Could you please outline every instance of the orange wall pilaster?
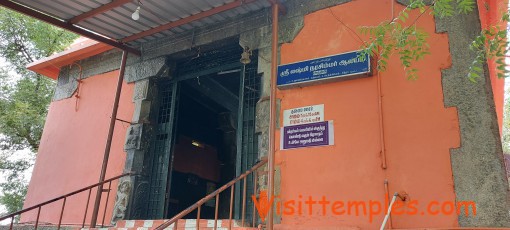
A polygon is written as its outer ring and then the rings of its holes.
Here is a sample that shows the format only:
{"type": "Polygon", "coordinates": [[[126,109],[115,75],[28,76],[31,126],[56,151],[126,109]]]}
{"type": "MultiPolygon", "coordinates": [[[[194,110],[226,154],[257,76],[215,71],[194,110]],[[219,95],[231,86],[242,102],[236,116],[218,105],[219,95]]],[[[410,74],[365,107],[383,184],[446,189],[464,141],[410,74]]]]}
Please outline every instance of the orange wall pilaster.
{"type": "MultiPolygon", "coordinates": [[[[416,25],[428,32],[431,54],[416,65],[420,69],[418,81],[406,80],[403,68],[398,59],[392,57],[386,71],[367,78],[282,90],[278,91],[282,110],[311,105],[324,104],[325,120],[334,121],[335,144],[331,146],[276,151],[276,165],[281,171],[280,198],[282,202],[293,200],[305,202],[310,196],[317,201],[324,196],[328,201],[359,202],[378,201],[384,205],[385,195],[384,181],[388,179],[390,195],[396,192],[406,192],[412,201],[417,201],[418,214],[410,215],[393,215],[392,222],[394,228],[441,227],[458,227],[456,212],[449,215],[432,215],[426,211],[428,202],[455,202],[449,149],[459,147],[459,128],[456,108],[444,108],[440,69],[451,66],[447,34],[436,34],[434,21],[431,15],[425,13],[416,25]],[[382,164],[377,83],[378,76],[381,80],[383,126],[387,159],[387,169],[382,169],[382,164]]],[[[374,25],[391,18],[392,1],[358,0],[315,12],[305,16],[304,27],[292,43],[281,45],[281,65],[360,49],[362,43],[354,33],[342,24],[348,25],[355,32],[359,26],[374,25]]],[[[324,216],[321,204],[316,204],[310,216],[307,206],[303,206],[302,215],[282,215],[280,229],[356,229],[379,229],[384,216],[381,209],[378,214],[348,213],[337,215],[331,212],[331,202],[328,210],[324,216]]],[[[404,7],[395,3],[395,13],[404,7]]],[[[410,18],[416,17],[420,12],[413,12],[410,18]]],[[[404,212],[413,211],[405,208],[404,212]]]]}

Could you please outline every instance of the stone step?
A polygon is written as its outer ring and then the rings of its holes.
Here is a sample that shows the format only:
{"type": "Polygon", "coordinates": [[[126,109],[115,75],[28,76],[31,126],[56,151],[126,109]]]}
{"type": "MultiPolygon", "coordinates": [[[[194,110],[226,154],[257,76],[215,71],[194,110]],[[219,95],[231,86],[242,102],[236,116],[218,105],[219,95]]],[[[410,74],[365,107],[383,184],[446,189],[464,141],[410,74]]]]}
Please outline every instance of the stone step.
{"type": "MultiPolygon", "coordinates": [[[[112,230],[116,229],[121,230],[149,230],[154,229],[158,226],[162,224],[168,220],[122,220],[118,221],[115,227],[101,228],[84,228],[80,230],[112,230]]],[[[174,224],[173,224],[165,229],[171,230],[192,230],[196,229],[196,219],[180,219],[177,224],[177,229],[175,229],[174,224]]],[[[201,219],[199,224],[200,226],[199,230],[210,230],[214,229],[214,220],[201,219]]],[[[228,230],[230,222],[229,220],[218,220],[217,225],[217,230],[228,230]]],[[[238,221],[232,221],[232,230],[257,230],[257,228],[243,227],[239,225],[238,221]]]]}
{"type": "MultiPolygon", "coordinates": [[[[13,224],[12,230],[31,230],[35,229],[35,225],[33,224],[15,224],[14,226],[13,224]]],[[[53,225],[39,225],[38,228],[38,230],[58,230],[57,226],[53,225]]],[[[60,230],[74,230],[78,228],[66,226],[62,226],[61,225],[60,230]]],[[[0,230],[10,230],[10,225],[2,225],[1,227],[0,225],[0,230]]]]}
{"type": "MultiPolygon", "coordinates": [[[[156,228],[154,227],[142,227],[124,228],[120,228],[112,227],[108,228],[104,227],[106,228],[85,228],[83,229],[98,230],[153,230],[156,228]]],[[[165,228],[165,230],[197,230],[195,226],[191,227],[187,227],[183,226],[184,227],[178,226],[177,229],[176,229],[172,226],[165,228]]],[[[258,228],[240,227],[233,227],[230,229],[235,230],[258,230],[258,228]]],[[[212,230],[215,228],[211,227],[200,227],[198,230],[212,230]]],[[[228,227],[217,227],[216,230],[228,230],[228,227]]]]}

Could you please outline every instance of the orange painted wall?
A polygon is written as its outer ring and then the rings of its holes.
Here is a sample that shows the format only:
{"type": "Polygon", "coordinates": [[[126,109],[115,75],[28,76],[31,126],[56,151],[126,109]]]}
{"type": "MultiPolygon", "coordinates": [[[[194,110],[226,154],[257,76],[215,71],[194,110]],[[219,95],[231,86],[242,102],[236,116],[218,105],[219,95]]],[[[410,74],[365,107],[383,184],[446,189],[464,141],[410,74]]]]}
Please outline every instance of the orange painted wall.
{"type": "MultiPolygon", "coordinates": [[[[114,71],[85,79],[80,89],[79,110],[75,111],[75,97],[58,101],[51,103],[33,173],[24,205],[25,208],[98,182],[106,141],[117,81],[118,71],[114,71]]],[[[110,178],[121,174],[125,163],[125,153],[123,149],[126,131],[129,125],[117,122],[114,135],[106,178],[110,178]]],[[[83,210],[85,210],[87,192],[67,200],[64,214],[63,223],[80,224],[83,220],[83,210]]],[[[133,85],[124,83],[117,117],[124,120],[131,120],[134,108],[132,101],[133,85]]],[[[57,223],[62,202],[53,205],[44,207],[41,211],[41,222],[57,223]]],[[[113,191],[109,200],[107,216],[105,223],[109,223],[117,186],[117,182],[112,184],[113,191]]],[[[35,220],[36,212],[31,212],[22,216],[22,222],[35,220]]],[[[88,215],[90,217],[95,194],[93,190],[88,215]]],[[[102,221],[102,210],[100,217],[102,221]]]]}
{"type": "MultiPolygon", "coordinates": [[[[394,228],[443,227],[458,227],[457,214],[435,216],[422,212],[431,201],[455,201],[449,149],[460,146],[457,112],[455,108],[444,108],[440,69],[451,66],[449,52],[447,34],[436,34],[432,15],[426,14],[418,22],[418,26],[428,31],[431,54],[418,64],[420,78],[416,81],[408,81],[397,58],[390,59],[387,71],[380,74],[382,93],[382,111],[387,160],[387,170],[382,169],[381,146],[377,86],[377,74],[372,77],[277,91],[281,102],[281,115],[285,109],[324,103],[325,120],[334,121],[335,145],[331,146],[276,151],[276,164],[281,170],[281,201],[295,200],[304,202],[310,195],[316,200],[325,196],[328,201],[363,201],[367,203],[371,200],[385,202],[384,180],[388,180],[390,194],[404,191],[409,194],[410,201],[417,201],[419,212],[415,215],[394,215],[392,221],[394,228]]],[[[392,1],[359,0],[315,12],[305,16],[304,27],[292,43],[281,45],[281,64],[290,63],[359,49],[361,44],[357,37],[331,14],[354,30],[360,26],[375,25],[391,18],[392,1]]],[[[376,214],[370,222],[370,215],[334,215],[330,210],[326,215],[322,214],[322,206],[316,205],[311,217],[303,207],[303,215],[283,215],[279,229],[321,229],[379,229],[383,219],[383,213],[376,214]]],[[[404,8],[395,3],[395,13],[404,8]]],[[[414,12],[409,18],[415,18],[419,12],[414,12]]],[[[277,131],[277,144],[280,137],[277,131]]]]}
{"type": "MultiPolygon", "coordinates": [[[[503,30],[507,27],[506,23],[502,22],[501,18],[503,14],[507,9],[508,4],[508,0],[478,0],[478,9],[479,11],[481,24],[484,29],[488,28],[491,26],[498,26],[503,30]]],[[[503,116],[504,104],[504,88],[505,80],[497,78],[497,72],[495,71],[497,66],[494,60],[489,60],[488,64],[494,99],[498,121],[500,134],[502,135],[503,116]]]]}

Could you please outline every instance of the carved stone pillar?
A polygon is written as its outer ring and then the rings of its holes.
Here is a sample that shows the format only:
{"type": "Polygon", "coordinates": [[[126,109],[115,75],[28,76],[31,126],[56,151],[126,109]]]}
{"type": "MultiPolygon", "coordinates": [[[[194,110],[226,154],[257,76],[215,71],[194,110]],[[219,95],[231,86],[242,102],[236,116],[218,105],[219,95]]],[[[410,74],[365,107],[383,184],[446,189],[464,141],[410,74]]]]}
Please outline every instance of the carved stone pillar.
{"type": "Polygon", "coordinates": [[[160,79],[165,78],[169,79],[174,69],[174,64],[166,61],[164,57],[162,57],[133,64],[126,69],[127,81],[135,81],[135,87],[133,95],[133,102],[135,105],[132,121],[127,133],[124,148],[126,155],[124,173],[131,172],[137,174],[134,176],[121,178],[119,182],[111,223],[114,224],[119,220],[128,219],[147,219],[146,213],[148,202],[147,197],[149,186],[149,174],[144,166],[144,159],[149,150],[151,140],[154,126],[154,114],[150,113],[152,112],[157,100],[157,88],[156,84],[160,79]]]}

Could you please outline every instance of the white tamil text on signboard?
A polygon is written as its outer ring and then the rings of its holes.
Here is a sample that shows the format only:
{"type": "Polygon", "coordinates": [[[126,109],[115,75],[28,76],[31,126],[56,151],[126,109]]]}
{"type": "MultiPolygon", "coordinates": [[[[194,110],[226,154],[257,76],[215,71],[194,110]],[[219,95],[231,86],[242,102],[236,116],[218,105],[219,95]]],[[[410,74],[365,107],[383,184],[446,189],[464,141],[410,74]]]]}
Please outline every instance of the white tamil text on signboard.
{"type": "Polygon", "coordinates": [[[320,104],[318,105],[314,105],[303,107],[284,110],[283,117],[284,115],[284,126],[290,126],[304,124],[319,122],[324,121],[324,104],[320,104]]]}
{"type": "Polygon", "coordinates": [[[278,65],[277,86],[282,89],[294,86],[302,86],[322,82],[336,80],[346,80],[369,76],[371,72],[370,57],[367,53],[366,57],[362,57],[359,50],[345,53],[308,60],[281,65],[278,65]]]}
{"type": "Polygon", "coordinates": [[[308,147],[327,146],[334,145],[334,134],[333,121],[323,121],[319,122],[297,125],[293,126],[286,126],[281,129],[280,150],[294,149],[308,147]]]}

